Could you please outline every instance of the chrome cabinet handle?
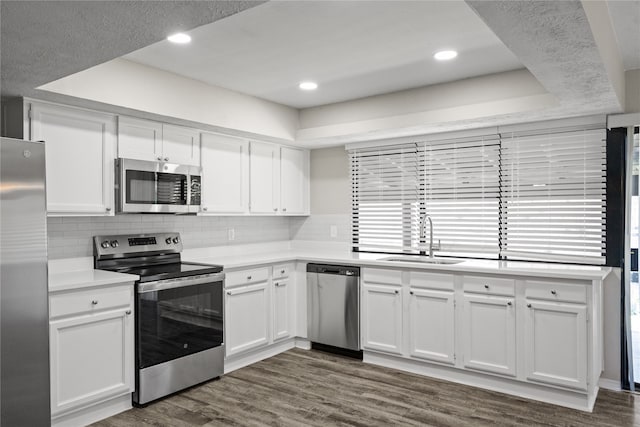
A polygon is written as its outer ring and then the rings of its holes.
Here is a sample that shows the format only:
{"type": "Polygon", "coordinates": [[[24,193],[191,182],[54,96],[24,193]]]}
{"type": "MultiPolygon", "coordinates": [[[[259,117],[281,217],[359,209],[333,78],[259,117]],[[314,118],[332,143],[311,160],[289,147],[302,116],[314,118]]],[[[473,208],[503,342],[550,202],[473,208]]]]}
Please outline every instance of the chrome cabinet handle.
{"type": "Polygon", "coordinates": [[[530,308],[533,306],[531,304],[527,304],[527,307],[530,308]]]}
{"type": "Polygon", "coordinates": [[[410,295],[414,295],[414,292],[412,291],[410,291],[410,295]]]}
{"type": "Polygon", "coordinates": [[[231,291],[227,291],[227,295],[231,296],[232,294],[232,292],[231,291]]]}
{"type": "Polygon", "coordinates": [[[510,300],[508,303],[507,301],[507,306],[512,306],[512,302],[510,300]]]}
{"type": "Polygon", "coordinates": [[[488,290],[489,289],[489,285],[487,283],[486,285],[485,283],[484,288],[488,290]]]}
{"type": "Polygon", "coordinates": [[[400,292],[397,290],[395,290],[394,293],[397,294],[400,292]]]}
{"type": "Polygon", "coordinates": [[[286,273],[285,272],[284,268],[283,271],[282,269],[280,273],[282,274],[286,273]]]}
{"type": "Polygon", "coordinates": [[[169,161],[169,157],[165,157],[164,160],[165,161],[169,161]]]}
{"type": "Polygon", "coordinates": [[[273,209],[275,213],[276,212],[278,211],[278,208],[275,208],[273,209]]]}
{"type": "Polygon", "coordinates": [[[203,211],[207,211],[209,209],[207,207],[203,207],[202,209],[203,211]]]}
{"type": "Polygon", "coordinates": [[[247,276],[247,280],[251,280],[252,278],[252,276],[247,276]]]}
{"type": "Polygon", "coordinates": [[[551,290],[551,294],[553,295],[557,295],[557,292],[555,290],[551,290]]]}
{"type": "Polygon", "coordinates": [[[159,161],[163,160],[162,159],[162,157],[158,156],[157,159],[159,161]]]}
{"type": "Polygon", "coordinates": [[[92,300],[91,303],[93,305],[97,305],[98,303],[98,301],[96,300],[92,300]]]}
{"type": "Polygon", "coordinates": [[[111,211],[111,208],[110,207],[106,207],[106,211],[109,212],[111,211]]]}
{"type": "Polygon", "coordinates": [[[284,213],[285,212],[288,210],[285,208],[282,209],[284,213]]]}
{"type": "Polygon", "coordinates": [[[131,315],[132,311],[130,310],[126,310],[126,315],[131,315]]]}

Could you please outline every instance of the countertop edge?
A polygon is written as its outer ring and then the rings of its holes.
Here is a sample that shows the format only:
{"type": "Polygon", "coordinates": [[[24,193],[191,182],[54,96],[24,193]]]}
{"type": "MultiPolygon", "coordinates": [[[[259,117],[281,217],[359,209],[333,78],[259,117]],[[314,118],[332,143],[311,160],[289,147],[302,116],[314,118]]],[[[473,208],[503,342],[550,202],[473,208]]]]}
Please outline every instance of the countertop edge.
{"type": "Polygon", "coordinates": [[[120,273],[101,270],[82,270],[78,271],[61,272],[49,275],[48,285],[48,293],[54,293],[64,291],[83,289],[120,284],[132,284],[138,280],[139,276],[130,274],[120,273]]]}

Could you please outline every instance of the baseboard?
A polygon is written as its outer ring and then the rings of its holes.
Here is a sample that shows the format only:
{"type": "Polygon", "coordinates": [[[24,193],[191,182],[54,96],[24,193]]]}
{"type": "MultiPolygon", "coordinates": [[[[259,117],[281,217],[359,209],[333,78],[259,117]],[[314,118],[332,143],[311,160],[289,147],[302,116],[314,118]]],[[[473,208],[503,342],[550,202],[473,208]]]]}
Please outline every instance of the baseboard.
{"type": "Polygon", "coordinates": [[[310,350],[311,348],[311,343],[308,339],[304,338],[296,338],[295,343],[295,347],[298,348],[305,350],[310,350]]]}
{"type": "Polygon", "coordinates": [[[224,366],[224,373],[227,374],[241,368],[271,357],[296,347],[296,338],[291,338],[286,340],[263,347],[239,355],[231,356],[225,359],[224,366]]]}
{"type": "Polygon", "coordinates": [[[557,388],[534,384],[482,373],[406,359],[400,357],[365,351],[364,353],[363,362],[409,372],[420,375],[494,391],[588,412],[592,412],[598,388],[594,388],[591,393],[566,390],[557,388]]]}
{"type": "Polygon", "coordinates": [[[90,406],[81,410],[66,414],[52,419],[51,422],[52,427],[69,427],[86,426],[118,414],[132,408],[132,402],[131,393],[126,394],[101,403],[90,406]]]}
{"type": "Polygon", "coordinates": [[[615,391],[622,391],[621,385],[619,380],[615,380],[606,378],[600,378],[600,379],[598,384],[600,388],[615,391]]]}

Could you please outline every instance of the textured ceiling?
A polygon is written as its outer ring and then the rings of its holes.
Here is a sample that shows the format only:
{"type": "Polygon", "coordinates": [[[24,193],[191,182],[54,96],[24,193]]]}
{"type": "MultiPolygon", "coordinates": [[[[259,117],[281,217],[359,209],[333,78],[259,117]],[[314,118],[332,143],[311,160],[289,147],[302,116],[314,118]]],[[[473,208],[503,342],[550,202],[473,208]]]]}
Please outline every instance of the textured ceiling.
{"type": "Polygon", "coordinates": [[[270,2],[225,19],[190,31],[192,42],[188,45],[176,45],[164,40],[130,54],[124,58],[194,79],[297,108],[321,105],[521,68],[522,64],[517,59],[463,1],[294,1],[290,2],[270,2]],[[459,50],[459,57],[449,62],[439,62],[433,59],[432,54],[444,48],[459,50]],[[297,86],[303,79],[319,82],[320,88],[313,92],[302,92],[297,86]]]}
{"type": "Polygon", "coordinates": [[[163,39],[172,32],[191,29],[223,18],[262,3],[262,1],[11,1],[2,0],[0,4],[0,44],[1,78],[0,87],[2,96],[29,96],[38,86],[118,57],[163,39]]]}
{"type": "Polygon", "coordinates": [[[625,70],[640,69],[640,0],[626,1],[617,0],[607,2],[613,25],[620,50],[623,60],[625,70]]]}

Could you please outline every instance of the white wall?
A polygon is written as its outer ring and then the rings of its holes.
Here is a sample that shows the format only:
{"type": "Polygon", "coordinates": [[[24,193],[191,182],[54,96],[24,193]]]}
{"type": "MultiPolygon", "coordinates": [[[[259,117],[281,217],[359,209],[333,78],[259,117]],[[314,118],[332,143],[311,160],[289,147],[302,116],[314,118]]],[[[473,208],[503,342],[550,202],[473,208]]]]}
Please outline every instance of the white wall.
{"type": "Polygon", "coordinates": [[[633,113],[640,112],[640,68],[635,70],[630,70],[625,72],[626,90],[626,98],[625,113],[633,113]]]}
{"type": "Polygon", "coordinates": [[[222,88],[209,85],[202,82],[122,59],[117,59],[44,85],[38,89],[116,106],[199,123],[216,127],[222,130],[226,129],[260,135],[286,142],[293,142],[298,126],[298,111],[292,108],[222,88]]]}

